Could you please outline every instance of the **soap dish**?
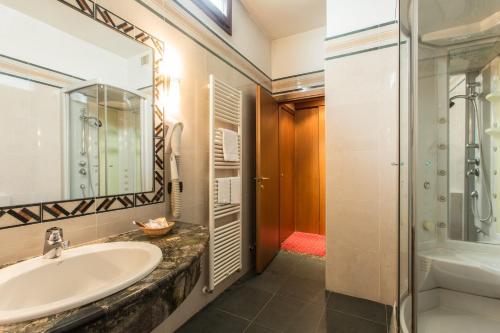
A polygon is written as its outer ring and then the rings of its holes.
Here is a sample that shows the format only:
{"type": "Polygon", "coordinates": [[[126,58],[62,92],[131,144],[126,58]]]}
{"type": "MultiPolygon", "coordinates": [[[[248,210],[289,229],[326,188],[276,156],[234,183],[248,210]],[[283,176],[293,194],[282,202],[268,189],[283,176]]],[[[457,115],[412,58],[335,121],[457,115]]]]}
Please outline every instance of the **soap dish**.
{"type": "Polygon", "coordinates": [[[175,222],[169,222],[163,217],[154,220],[150,220],[146,222],[138,221],[133,221],[133,223],[139,226],[144,233],[149,236],[161,236],[165,235],[172,230],[175,225],[175,222]],[[154,224],[154,227],[149,226],[154,224]]]}

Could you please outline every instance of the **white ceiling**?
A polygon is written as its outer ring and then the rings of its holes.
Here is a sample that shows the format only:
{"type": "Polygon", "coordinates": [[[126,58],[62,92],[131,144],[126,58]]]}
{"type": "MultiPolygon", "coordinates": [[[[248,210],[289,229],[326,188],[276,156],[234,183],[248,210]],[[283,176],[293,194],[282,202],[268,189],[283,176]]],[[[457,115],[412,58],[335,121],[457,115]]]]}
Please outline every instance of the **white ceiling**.
{"type": "Polygon", "coordinates": [[[241,0],[241,1],[253,19],[266,33],[272,39],[276,39],[318,28],[325,26],[326,22],[326,0],[241,0]]]}

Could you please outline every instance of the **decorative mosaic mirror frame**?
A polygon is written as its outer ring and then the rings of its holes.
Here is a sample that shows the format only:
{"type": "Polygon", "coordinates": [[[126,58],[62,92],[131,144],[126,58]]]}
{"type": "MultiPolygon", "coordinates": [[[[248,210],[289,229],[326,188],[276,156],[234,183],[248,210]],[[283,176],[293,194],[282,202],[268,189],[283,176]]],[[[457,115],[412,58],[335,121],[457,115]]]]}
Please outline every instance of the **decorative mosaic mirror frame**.
{"type": "Polygon", "coordinates": [[[136,26],[101,6],[90,0],[56,0],[61,3],[118,32],[153,49],[153,95],[154,149],[154,186],[153,191],[73,200],[66,200],[0,207],[0,230],[10,228],[30,225],[38,223],[54,221],[88,215],[161,203],[165,201],[164,184],[164,143],[165,139],[164,122],[164,112],[163,107],[160,103],[160,96],[166,88],[167,80],[160,72],[160,64],[164,56],[164,43],[136,26]]]}

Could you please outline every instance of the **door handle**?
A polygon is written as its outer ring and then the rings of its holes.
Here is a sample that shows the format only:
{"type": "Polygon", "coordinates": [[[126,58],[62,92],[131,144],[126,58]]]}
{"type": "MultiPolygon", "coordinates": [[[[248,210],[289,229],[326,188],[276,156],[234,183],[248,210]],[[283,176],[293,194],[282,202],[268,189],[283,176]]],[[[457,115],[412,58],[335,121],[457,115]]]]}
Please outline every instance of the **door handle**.
{"type": "Polygon", "coordinates": [[[259,185],[261,189],[264,189],[264,185],[263,182],[264,180],[268,180],[271,178],[265,177],[257,177],[253,179],[257,182],[255,183],[261,184],[259,185]]]}
{"type": "Polygon", "coordinates": [[[269,180],[271,178],[265,177],[257,177],[253,179],[256,180],[258,182],[265,180],[269,180]]]}

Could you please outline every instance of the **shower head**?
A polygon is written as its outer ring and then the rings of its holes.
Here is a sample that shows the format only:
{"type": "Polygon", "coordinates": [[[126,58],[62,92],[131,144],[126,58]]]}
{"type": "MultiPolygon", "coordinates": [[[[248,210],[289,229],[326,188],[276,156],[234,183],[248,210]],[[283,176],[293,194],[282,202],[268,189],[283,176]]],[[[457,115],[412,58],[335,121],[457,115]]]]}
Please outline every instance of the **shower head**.
{"type": "Polygon", "coordinates": [[[457,99],[473,100],[479,95],[475,92],[468,95],[458,95],[452,96],[449,100],[449,108],[451,109],[455,104],[454,100],[457,99]]]}
{"type": "Polygon", "coordinates": [[[89,122],[89,124],[91,124],[96,127],[102,127],[102,121],[95,117],[89,116],[81,116],[80,118],[81,120],[89,122]]]}

